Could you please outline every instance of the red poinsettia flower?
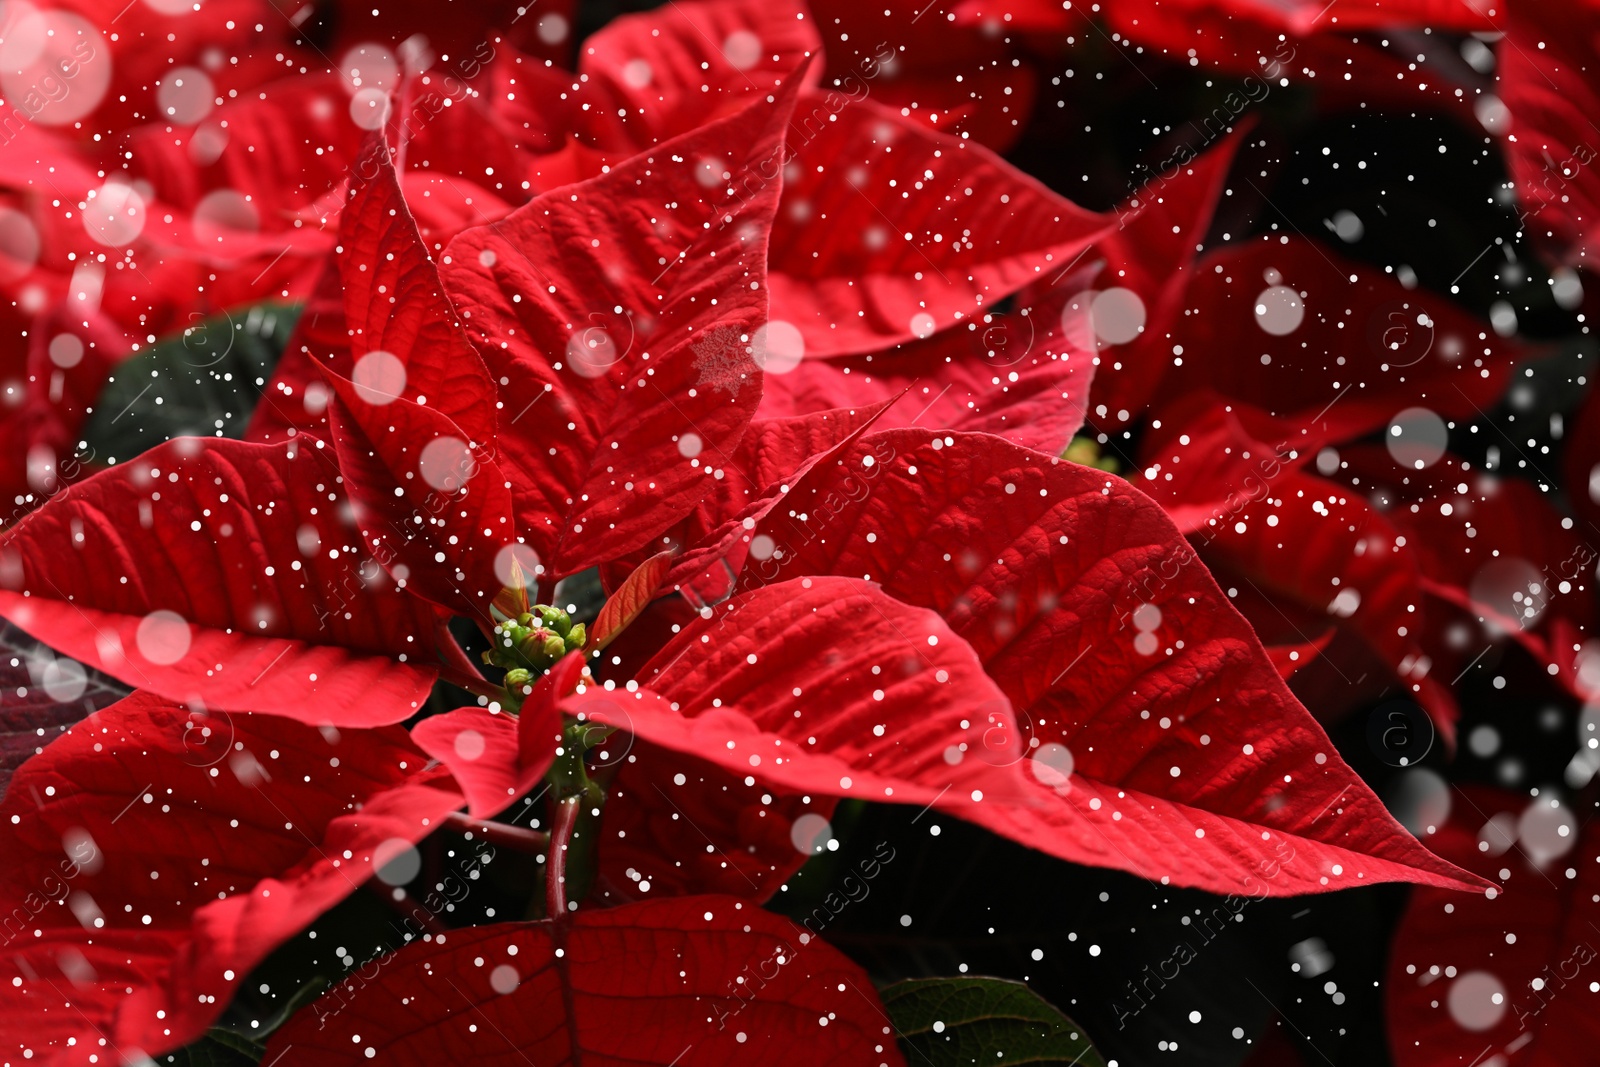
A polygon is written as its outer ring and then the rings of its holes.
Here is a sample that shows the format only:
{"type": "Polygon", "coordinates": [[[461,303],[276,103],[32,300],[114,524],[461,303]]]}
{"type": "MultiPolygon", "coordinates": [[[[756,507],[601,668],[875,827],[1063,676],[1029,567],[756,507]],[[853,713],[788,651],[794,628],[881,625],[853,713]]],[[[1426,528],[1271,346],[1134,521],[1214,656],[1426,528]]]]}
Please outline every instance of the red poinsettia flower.
{"type": "MultiPolygon", "coordinates": [[[[1243,306],[1231,289],[1254,250],[1192,262],[1233,143],[1203,159],[1102,246],[1109,274],[1072,270],[1110,221],[1079,210],[972,144],[859,100],[835,107],[802,60],[820,47],[804,10],[717,3],[624,22],[586,41],[575,79],[509,51],[485,61],[496,99],[462,101],[463,122],[415,111],[432,78],[406,63],[362,98],[390,120],[355,147],[343,115],[319,111],[323,80],[237,116],[250,145],[299,115],[331,160],[248,171],[238,158],[192,168],[153,138],[143,165],[177,203],[255,182],[285,234],[339,222],[314,295],[252,442],[178,439],[72,485],[0,536],[0,617],[138,691],[36,748],[0,802],[9,865],[0,885],[10,951],[0,976],[0,1039],[32,1059],[77,1063],[165,1054],[198,1036],[267,954],[376,874],[403,909],[422,838],[443,827],[543,849],[524,922],[446,931],[426,901],[374,978],[333,992],[274,1036],[269,1054],[426,1062],[511,1052],[558,1061],[903,1063],[866,974],[803,930],[758,908],[811,853],[809,840],[843,798],[934,808],[1060,858],[1255,899],[1400,880],[1460,891],[1486,882],[1423,848],[1343,761],[1189,543],[1217,480],[1172,478],[1173,514],[1120,479],[1057,455],[1083,416],[1093,351],[1116,373],[1115,344],[1171,342],[1197,293],[1225,321],[1243,306]],[[1014,373],[955,355],[977,333],[1037,318],[1043,328],[1014,373]],[[596,570],[610,595],[592,620],[538,599],[537,589],[596,570]],[[479,704],[414,720],[439,678],[472,692],[479,704]],[[533,831],[494,821],[509,804],[548,797],[549,826],[533,831]],[[1124,292],[1150,310],[1145,337],[1113,328],[1124,292]],[[489,645],[480,673],[446,624],[465,619],[489,645]],[[1030,313],[1001,317],[994,302],[1026,289],[1030,313]]],[[[1311,416],[1290,463],[1386,423],[1396,395],[1420,404],[1464,374],[1467,403],[1500,366],[1489,351],[1349,397],[1351,414],[1311,416]]],[[[1226,431],[1254,441],[1321,404],[1323,349],[1298,336],[1271,397],[1238,380],[1226,431]]],[[[1186,363],[1128,404],[1156,404],[1153,432],[1186,425],[1198,392],[1186,363]]],[[[1376,556],[1355,587],[1391,608],[1411,593],[1376,556]]]]}
{"type": "MultiPolygon", "coordinates": [[[[176,440],[70,488],[6,533],[4,613],[53,646],[144,690],[118,706],[115,720],[92,719],[30,762],[26,774],[82,746],[98,754],[107,746],[93,735],[112,727],[140,735],[145,719],[168,733],[181,756],[186,732],[204,730],[233,712],[276,713],[308,724],[254,725],[266,734],[392,723],[413,714],[441,669],[475,689],[481,681],[443,628],[444,608],[475,616],[490,630],[489,601],[540,552],[555,568],[583,558],[559,536],[581,533],[592,503],[537,512],[547,497],[529,495],[518,510],[489,446],[539,465],[520,485],[532,495],[551,488],[539,478],[586,470],[585,446],[598,452],[611,441],[566,430],[576,460],[548,459],[517,433],[548,442],[544,421],[500,429],[499,389],[460,330],[382,148],[357,172],[339,228],[348,344],[370,352],[322,368],[333,390],[334,447],[304,436],[283,445],[176,440]],[[512,523],[526,523],[538,540],[524,558],[512,523]]],[[[276,916],[254,915],[247,946],[189,906],[167,907],[159,946],[132,930],[147,959],[113,961],[88,931],[64,925],[46,953],[19,971],[17,1020],[29,1019],[42,988],[26,984],[50,961],[56,975],[69,974],[80,957],[118,968],[102,987],[111,1000],[89,1028],[69,1019],[42,1041],[99,1030],[107,1039],[153,1049],[180,1045],[218,1011],[216,996],[307,919],[359,884],[330,864],[312,871],[328,885],[282,901],[290,908],[276,916]],[[115,989],[138,974],[140,1005],[125,1013],[115,989]],[[171,1004],[203,978],[208,993],[177,1017],[171,1004]]],[[[688,267],[667,281],[659,302],[642,302],[657,316],[653,368],[682,375],[673,387],[692,408],[698,352],[688,344],[702,299],[749,333],[764,311],[760,252],[777,189],[717,239],[712,272],[688,267]]],[[[617,232],[639,258],[672,247],[705,219],[736,218],[736,208],[686,195],[691,175],[642,160],[590,184],[603,203],[611,190],[634,190],[641,177],[677,185],[683,230],[674,233],[627,218],[617,232]]],[[[616,497],[615,514],[661,506],[663,525],[710,480],[668,437],[644,427],[629,458],[644,464],[669,450],[660,474],[677,496],[664,504],[642,472],[640,494],[616,497]]],[[[737,144],[754,153],[771,147],[788,101],[743,112],[684,141],[686,155],[737,144]]],[[[760,372],[737,345],[704,395],[703,425],[716,425],[736,390],[740,355],[758,390],[760,372]]],[[[433,789],[419,818],[383,824],[381,841],[418,839],[462,798],[433,789]]],[[[603,262],[587,243],[545,262],[581,280],[603,262]]],[[[230,892],[296,871],[280,851],[267,855],[230,892]]],[[[570,194],[525,209],[533,219],[573,208],[570,194]]],[[[528,395],[567,418],[569,400],[535,386],[528,395]]],[[[258,781],[241,756],[226,754],[247,792],[258,781]]],[[[396,743],[361,734],[357,744],[375,757],[396,743]]],[[[552,634],[536,626],[527,633],[537,657],[552,634]]],[[[582,629],[557,627],[573,648],[583,646],[582,629]]],[[[630,402],[626,377],[605,385],[630,402]]],[[[37,791],[20,785],[11,798],[21,804],[37,791]]],[[[94,781],[94,774],[67,769],[66,780],[94,781]]],[[[593,416],[608,390],[594,385],[593,416]]],[[[554,742],[543,745],[543,765],[554,759],[554,742]]]]}

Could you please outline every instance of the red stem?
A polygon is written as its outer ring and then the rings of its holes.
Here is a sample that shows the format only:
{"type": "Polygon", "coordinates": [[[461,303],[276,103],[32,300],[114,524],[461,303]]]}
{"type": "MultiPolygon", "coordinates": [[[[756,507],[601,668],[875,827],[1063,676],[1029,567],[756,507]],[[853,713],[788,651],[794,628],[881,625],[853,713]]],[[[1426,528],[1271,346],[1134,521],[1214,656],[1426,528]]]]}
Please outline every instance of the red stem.
{"type": "Polygon", "coordinates": [[[547,914],[552,920],[563,919],[568,912],[565,883],[565,859],[581,809],[582,795],[562,799],[556,805],[546,866],[547,890],[547,914]]]}
{"type": "Polygon", "coordinates": [[[442,825],[448,829],[475,834],[494,844],[503,846],[515,851],[533,854],[543,853],[551,841],[548,833],[486,820],[475,820],[460,812],[454,812],[444,818],[442,825]]]}
{"type": "Polygon", "coordinates": [[[440,678],[475,695],[484,696],[492,700],[504,702],[506,694],[502,688],[479,676],[473,677],[444,666],[440,671],[440,678]]]}

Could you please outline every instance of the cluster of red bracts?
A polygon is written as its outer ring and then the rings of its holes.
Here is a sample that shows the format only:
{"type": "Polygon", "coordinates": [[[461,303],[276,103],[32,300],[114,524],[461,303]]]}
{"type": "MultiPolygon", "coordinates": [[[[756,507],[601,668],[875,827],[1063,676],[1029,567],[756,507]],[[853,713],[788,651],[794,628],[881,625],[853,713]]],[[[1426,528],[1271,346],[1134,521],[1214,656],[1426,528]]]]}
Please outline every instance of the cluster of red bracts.
{"type": "MultiPolygon", "coordinates": [[[[1436,858],[1393,819],[1284,683],[1334,641],[1413,694],[1448,741],[1457,713],[1447,680],[1473,656],[1450,624],[1499,626],[1580,697],[1600,683],[1585,566],[1523,618],[1516,569],[1484,579],[1480,559],[1578,559],[1585,543],[1531,484],[1358,443],[1399,419],[1468,419],[1502,393],[1521,351],[1451,303],[1291,236],[1200,249],[1244,130],[1152,176],[1112,215],[1086,212],[997,157],[1030,100],[950,91],[948,45],[878,46],[873,18],[825,3],[827,19],[862,20],[840,52],[801,3],[711,0],[620,19],[586,41],[573,72],[514,45],[560,42],[551,22],[424,47],[327,74],[280,13],[247,0],[215,0],[198,12],[116,14],[59,8],[38,16],[82,46],[70,82],[6,136],[0,270],[26,350],[8,353],[3,486],[18,508],[0,539],[0,614],[51,648],[136,690],[26,754],[0,801],[0,1058],[67,1063],[138,1062],[196,1039],[265,956],[433,832],[478,827],[540,788],[551,790],[543,919],[419,935],[361,988],[290,1019],[269,1048],[316,1061],[438,1062],[521,1049],[530,1061],[901,1063],[868,980],[846,957],[759,906],[806,860],[793,827],[845,797],[934,808],[1058,857],[1221,893],[1295,895],[1396,880],[1424,885],[1394,967],[1442,908],[1494,910],[1498,871],[1444,835],[1436,858]],[[119,359],[190,321],[272,297],[306,305],[244,440],[183,438],[134,457],[72,457],[78,427],[119,359]],[[1130,478],[1062,458],[1087,414],[1102,432],[1148,421],[1130,478]],[[557,582],[597,567],[610,598],[588,627],[534,602],[557,582]],[[204,99],[170,88],[151,123],[148,42],[192,52],[204,99]],[[451,635],[450,619],[467,619],[494,647],[486,676],[451,635]],[[416,719],[440,680],[479,696],[478,705],[416,719]],[[781,962],[755,991],[731,984],[752,959],[781,962]],[[117,128],[116,152],[71,132],[117,128]]],[[[1491,17],[1470,4],[1256,4],[1111,4],[1103,18],[1129,38],[1251,76],[1304,77],[1318,61],[1342,72],[1351,46],[1333,31],[1413,23],[1481,30],[1491,17]]],[[[1595,80],[1541,47],[1502,68],[1504,107],[1573,154],[1595,80]]],[[[1541,198],[1531,134],[1506,147],[1558,254],[1587,255],[1596,190],[1581,163],[1560,197],[1541,198]]],[[[963,3],[939,28],[986,49],[995,19],[1042,37],[1089,28],[1056,5],[963,3]]],[[[1401,64],[1369,44],[1338,90],[1414,101],[1401,64]]],[[[1531,921],[1556,928],[1587,907],[1589,870],[1531,921]]],[[[1573,461],[1585,515],[1600,419],[1585,419],[1573,461]]],[[[1435,84],[1430,107],[1469,107],[1435,84]]],[[[1513,34],[1539,33],[1520,3],[1513,34]]],[[[1428,996],[1397,973],[1395,997],[1428,996]]]]}

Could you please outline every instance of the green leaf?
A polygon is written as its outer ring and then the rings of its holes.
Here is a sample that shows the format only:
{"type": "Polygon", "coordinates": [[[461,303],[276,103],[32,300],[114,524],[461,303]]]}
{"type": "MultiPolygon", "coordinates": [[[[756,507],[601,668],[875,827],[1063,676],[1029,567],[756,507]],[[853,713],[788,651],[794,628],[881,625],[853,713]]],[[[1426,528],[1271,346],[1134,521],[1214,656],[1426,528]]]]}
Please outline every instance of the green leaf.
{"type": "Polygon", "coordinates": [[[937,1067],[961,1067],[1026,1064],[1054,1067],[1104,1067],[1104,1061],[1080,1026],[1021,983],[987,976],[906,980],[881,990],[881,999],[892,1020],[909,1063],[937,1067]]]}
{"type": "Polygon", "coordinates": [[[164,441],[180,436],[241,436],[289,337],[301,309],[299,304],[267,303],[196,321],[181,334],[165,338],[121,362],[99,396],[81,434],[97,457],[124,461],[164,441]]]}

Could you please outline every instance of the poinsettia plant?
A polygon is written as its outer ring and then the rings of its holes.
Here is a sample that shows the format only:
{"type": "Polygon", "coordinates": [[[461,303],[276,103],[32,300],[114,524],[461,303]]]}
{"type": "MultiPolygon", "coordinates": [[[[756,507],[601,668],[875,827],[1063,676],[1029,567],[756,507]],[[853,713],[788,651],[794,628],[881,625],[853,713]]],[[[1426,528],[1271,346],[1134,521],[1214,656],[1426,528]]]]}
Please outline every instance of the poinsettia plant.
{"type": "MultiPolygon", "coordinates": [[[[1541,46],[1546,14],[1461,4],[1279,6],[1213,2],[1097,10],[955,3],[918,11],[704,0],[608,19],[585,5],[368,12],[343,4],[150,3],[120,13],[77,3],[5,14],[0,87],[20,108],[0,194],[0,268],[16,355],[5,383],[9,514],[0,524],[0,1042],[7,1062],[429,1063],[473,1057],[533,1063],[1141,1063],[1170,1052],[1208,1062],[1464,1062],[1487,1040],[1507,1063],[1571,1054],[1585,1026],[1584,811],[1596,768],[1592,431],[1583,326],[1582,57],[1541,46]],[[1362,145],[1309,146],[1364,109],[1440,132],[1420,188],[1362,145]],[[1494,173],[1490,149],[1447,171],[1482,132],[1504,137],[1511,239],[1450,192],[1494,173]],[[1491,236],[1477,260],[1384,259],[1406,217],[1455,241],[1491,236]],[[1300,223],[1371,170],[1380,202],[1300,223]],[[1558,208],[1534,170],[1548,152],[1566,153],[1558,208]],[[1130,127],[1154,128],[1155,147],[1118,143],[1130,127]],[[1517,311],[1533,270],[1550,282],[1517,311]]],[[[1381,143],[1418,156],[1412,126],[1381,143]]]]}

